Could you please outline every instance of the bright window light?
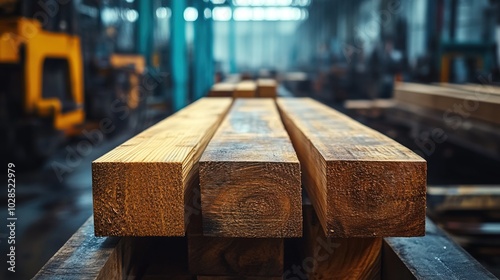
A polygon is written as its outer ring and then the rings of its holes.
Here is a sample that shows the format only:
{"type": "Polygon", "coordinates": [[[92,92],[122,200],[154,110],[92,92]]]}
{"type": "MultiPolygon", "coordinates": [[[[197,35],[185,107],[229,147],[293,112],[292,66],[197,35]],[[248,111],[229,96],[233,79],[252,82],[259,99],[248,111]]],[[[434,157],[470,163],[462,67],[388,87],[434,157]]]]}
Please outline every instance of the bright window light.
{"type": "MultiPolygon", "coordinates": [[[[238,7],[234,9],[233,17],[235,21],[295,21],[304,20],[308,18],[308,12],[306,9],[294,7],[238,7]]],[[[214,16],[214,20],[219,20],[215,15],[214,16]]]]}
{"type": "Polygon", "coordinates": [[[156,14],[157,18],[161,18],[161,19],[165,18],[169,18],[171,16],[171,12],[170,8],[164,7],[158,7],[156,10],[156,14]]]}
{"type": "Polygon", "coordinates": [[[130,22],[134,22],[138,19],[139,15],[137,11],[133,9],[126,9],[123,14],[124,14],[125,19],[129,21],[130,22]]]}
{"type": "Polygon", "coordinates": [[[184,20],[192,22],[192,21],[196,21],[198,17],[198,12],[196,8],[191,7],[187,7],[184,12],[184,20]]]}
{"type": "Polygon", "coordinates": [[[207,20],[208,19],[212,17],[212,10],[209,8],[205,8],[204,11],[204,16],[207,20]]]}
{"type": "Polygon", "coordinates": [[[212,12],[212,16],[215,21],[227,21],[231,20],[232,16],[231,8],[227,7],[215,7],[212,12]]]}
{"type": "MultiPolygon", "coordinates": [[[[237,6],[290,6],[294,4],[294,0],[233,0],[233,4],[237,6]]],[[[299,0],[299,2],[309,1],[311,0],[299,0]]]]}

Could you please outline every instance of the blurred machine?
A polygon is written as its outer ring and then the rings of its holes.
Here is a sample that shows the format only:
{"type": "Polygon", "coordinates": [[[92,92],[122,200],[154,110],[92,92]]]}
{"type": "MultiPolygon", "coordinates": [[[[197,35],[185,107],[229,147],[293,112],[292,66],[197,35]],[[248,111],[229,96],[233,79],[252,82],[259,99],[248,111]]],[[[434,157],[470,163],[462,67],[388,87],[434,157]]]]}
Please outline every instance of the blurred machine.
{"type": "MultiPolygon", "coordinates": [[[[31,1],[0,0],[0,130],[2,134],[1,153],[19,161],[39,162],[53,153],[56,149],[67,137],[79,135],[84,128],[104,118],[109,118],[117,128],[123,129],[137,123],[137,116],[143,108],[143,92],[139,90],[140,80],[145,70],[145,62],[143,56],[113,53],[112,47],[106,52],[97,52],[97,47],[91,48],[81,44],[77,26],[80,18],[77,14],[76,5],[72,1],[39,3],[31,1]],[[83,59],[86,52],[88,59],[83,59]]],[[[100,28],[93,31],[100,34],[100,28]]],[[[106,28],[100,24],[101,29],[106,28]]],[[[99,13],[94,14],[99,18],[99,13]]]]}

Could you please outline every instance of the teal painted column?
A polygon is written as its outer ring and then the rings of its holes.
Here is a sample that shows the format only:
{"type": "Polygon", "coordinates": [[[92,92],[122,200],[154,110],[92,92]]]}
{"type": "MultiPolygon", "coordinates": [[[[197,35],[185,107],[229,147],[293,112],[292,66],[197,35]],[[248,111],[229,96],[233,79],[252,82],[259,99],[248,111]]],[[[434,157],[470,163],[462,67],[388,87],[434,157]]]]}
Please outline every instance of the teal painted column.
{"type": "Polygon", "coordinates": [[[202,97],[206,93],[204,92],[206,85],[205,73],[208,69],[207,65],[206,50],[206,36],[207,38],[204,13],[205,3],[204,1],[195,1],[194,5],[198,12],[198,17],[194,24],[194,42],[193,47],[194,55],[194,59],[193,63],[194,67],[194,77],[193,81],[194,95],[194,99],[196,100],[202,97]]]}
{"type": "Polygon", "coordinates": [[[139,1],[138,5],[139,15],[137,27],[137,49],[138,53],[144,56],[147,65],[151,64],[150,63],[151,51],[152,42],[153,18],[152,1],[139,1]]]}
{"type": "MultiPolygon", "coordinates": [[[[171,71],[173,87],[172,105],[174,111],[178,111],[187,105],[187,95],[188,87],[187,89],[188,75],[188,64],[185,27],[186,24],[184,20],[184,11],[186,7],[186,1],[172,0],[171,37],[171,71]]],[[[140,1],[143,2],[150,2],[148,1],[140,1]]]]}
{"type": "Polygon", "coordinates": [[[230,73],[237,73],[236,52],[236,24],[233,16],[234,10],[232,3],[230,4],[231,10],[231,18],[229,22],[229,41],[228,39],[229,45],[229,59],[230,73]]]}
{"type": "MultiPolygon", "coordinates": [[[[206,75],[207,87],[207,91],[209,90],[214,83],[215,71],[214,47],[213,43],[214,43],[213,21],[213,17],[211,17],[206,21],[207,41],[206,56],[208,60],[208,66],[207,64],[208,69],[205,74],[206,75]]],[[[213,5],[210,1],[206,3],[208,4],[207,5],[210,10],[213,10],[213,5]]]]}
{"type": "Polygon", "coordinates": [[[213,34],[212,17],[205,18],[205,9],[211,9],[212,4],[210,2],[200,1],[195,2],[195,7],[198,11],[198,18],[194,23],[194,82],[194,98],[198,99],[206,95],[213,84],[214,71],[213,44],[213,34]]]}

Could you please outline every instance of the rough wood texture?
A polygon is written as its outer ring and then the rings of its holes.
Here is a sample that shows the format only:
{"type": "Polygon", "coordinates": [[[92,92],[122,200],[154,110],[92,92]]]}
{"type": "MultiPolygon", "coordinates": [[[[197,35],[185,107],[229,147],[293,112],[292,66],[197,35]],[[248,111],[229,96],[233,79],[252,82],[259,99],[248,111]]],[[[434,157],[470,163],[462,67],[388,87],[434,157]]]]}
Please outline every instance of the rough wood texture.
{"type": "Polygon", "coordinates": [[[276,80],[270,79],[260,79],[258,80],[257,81],[257,96],[259,97],[276,98],[277,96],[277,84],[276,80]]]}
{"type": "Polygon", "coordinates": [[[293,142],[302,166],[303,183],[311,200],[327,236],[347,238],[358,237],[418,236],[424,235],[426,180],[426,162],[411,151],[385,136],[311,99],[305,98],[284,99],[280,97],[277,101],[283,120],[293,142]]]}
{"type": "Polygon", "coordinates": [[[232,83],[218,83],[213,85],[210,91],[208,96],[211,97],[232,97],[235,89],[236,88],[236,84],[232,83]]]}
{"type": "Polygon", "coordinates": [[[395,99],[400,102],[407,103],[432,109],[438,110],[443,112],[443,118],[452,123],[458,118],[464,119],[473,118],[497,124],[500,124],[500,118],[497,117],[500,110],[500,95],[479,90],[474,92],[456,89],[451,87],[442,87],[429,85],[408,83],[397,83],[395,89],[395,99]]]}
{"type": "Polygon", "coordinates": [[[200,182],[203,219],[203,230],[205,235],[224,237],[255,237],[259,238],[274,237],[301,237],[302,231],[300,165],[290,140],[284,128],[275,105],[272,99],[238,99],[207,147],[200,161],[200,182]]]}
{"type": "Polygon", "coordinates": [[[185,204],[192,197],[193,185],[198,179],[198,160],[231,104],[232,98],[204,98],[131,139],[92,163],[95,232],[97,236],[185,236],[185,204]]]}
{"type": "Polygon", "coordinates": [[[444,232],[439,229],[428,219],[426,222],[426,233],[425,237],[411,238],[385,238],[383,248],[383,255],[382,278],[390,280],[395,279],[493,279],[497,279],[481,265],[471,256],[449,238],[444,232]]]}
{"type": "Polygon", "coordinates": [[[304,217],[304,259],[302,266],[309,279],[370,279],[380,279],[381,267],[381,260],[382,238],[351,238],[347,239],[326,237],[321,225],[318,220],[311,204],[306,202],[303,209],[304,217]]]}
{"type": "Polygon", "coordinates": [[[121,269],[122,265],[118,260],[119,258],[116,251],[116,247],[120,240],[119,238],[95,238],[93,231],[93,221],[90,217],[85,223],[45,265],[41,269],[34,278],[39,280],[46,279],[53,279],[57,275],[63,276],[67,279],[121,279],[122,272],[121,269]]]}
{"type": "Polygon", "coordinates": [[[137,262],[145,256],[143,249],[144,241],[113,237],[107,238],[97,238],[93,232],[93,220],[91,216],[85,223],[45,265],[37,274],[33,279],[65,279],[69,280],[92,279],[106,280],[113,279],[124,279],[127,277],[134,277],[140,274],[141,266],[137,262]]]}
{"type": "Polygon", "coordinates": [[[253,81],[242,81],[237,84],[233,94],[233,97],[238,98],[248,98],[255,97],[256,95],[257,90],[257,86],[255,82],[253,81]]]}
{"type": "Polygon", "coordinates": [[[268,238],[264,239],[256,238],[233,238],[209,237],[198,235],[188,236],[188,248],[189,268],[190,274],[201,275],[210,275],[214,276],[221,275],[244,276],[281,276],[283,272],[283,239],[277,238],[268,238]]]}

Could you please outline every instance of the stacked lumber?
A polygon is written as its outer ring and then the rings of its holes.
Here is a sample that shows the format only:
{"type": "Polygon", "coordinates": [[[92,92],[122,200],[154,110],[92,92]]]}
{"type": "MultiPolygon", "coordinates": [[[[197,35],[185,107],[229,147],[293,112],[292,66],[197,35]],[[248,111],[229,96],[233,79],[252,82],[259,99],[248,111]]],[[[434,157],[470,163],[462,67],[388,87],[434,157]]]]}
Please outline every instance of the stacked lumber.
{"type": "Polygon", "coordinates": [[[212,86],[208,95],[210,97],[232,97],[236,87],[236,85],[232,83],[222,82],[221,83],[217,83],[212,86]]]}
{"type": "Polygon", "coordinates": [[[276,98],[277,96],[277,84],[276,80],[272,79],[258,79],[257,82],[257,95],[258,97],[271,98],[276,98]]]}
{"type": "Polygon", "coordinates": [[[443,117],[450,123],[456,122],[457,117],[461,118],[471,118],[480,120],[498,125],[500,121],[496,113],[500,110],[500,95],[494,87],[468,87],[467,90],[461,89],[454,86],[448,86],[444,87],[440,86],[408,83],[397,83],[395,89],[395,99],[400,103],[414,105],[433,110],[438,111],[443,113],[443,117]]]}
{"type": "Polygon", "coordinates": [[[200,183],[203,218],[203,234],[212,236],[265,238],[270,237],[299,237],[302,232],[301,199],[300,165],[289,137],[283,125],[274,101],[270,99],[249,99],[247,100],[236,100],[232,108],[207,147],[200,161],[200,183]]]}
{"type": "Polygon", "coordinates": [[[327,236],[344,238],[363,237],[413,236],[420,236],[424,234],[426,182],[426,162],[414,153],[391,139],[309,98],[284,99],[280,98],[277,103],[301,163],[304,187],[305,187],[327,236]]]}
{"type": "Polygon", "coordinates": [[[245,80],[243,81],[242,81],[237,84],[233,94],[233,97],[238,98],[248,98],[255,97],[256,95],[257,90],[257,86],[255,82],[250,80],[245,80]]]}
{"type": "MultiPolygon", "coordinates": [[[[340,253],[336,267],[341,268],[356,265],[351,263],[357,259],[363,261],[357,267],[365,271],[364,264],[371,264],[375,254],[367,252],[367,258],[359,249],[352,253],[343,250],[349,250],[341,240],[321,239],[316,243],[322,247],[314,255],[304,258],[299,251],[288,247],[287,256],[298,256],[298,261],[285,264],[287,269],[281,277],[239,276],[196,276],[188,273],[185,241],[181,238],[164,238],[152,237],[136,238],[96,237],[93,233],[93,221],[92,216],[42,268],[33,279],[40,280],[65,279],[95,279],[99,280],[120,279],[260,279],[306,279],[307,275],[305,270],[312,270],[309,264],[314,263],[315,257],[319,264],[325,260],[329,262],[340,253]],[[325,259],[325,253],[333,252],[329,259],[325,259]],[[347,258],[344,262],[344,254],[347,258]]],[[[449,279],[497,279],[434,224],[431,220],[426,220],[426,237],[406,238],[385,238],[382,246],[381,279],[442,279],[444,274],[449,279]]],[[[323,279],[342,279],[336,271],[329,270],[323,279]]],[[[361,279],[359,271],[348,275],[345,279],[361,279]]],[[[288,240],[302,243],[303,239],[292,239],[288,240]]],[[[367,247],[365,242],[356,248],[367,247]]],[[[304,208],[304,218],[308,217],[304,208]]],[[[318,268],[317,273],[323,271],[318,268]]]]}
{"type": "Polygon", "coordinates": [[[97,236],[184,236],[186,231],[185,206],[194,194],[193,188],[198,184],[198,162],[204,150],[232,103],[232,99],[203,99],[141,133],[92,163],[93,195],[95,230],[97,236]]]}
{"type": "Polygon", "coordinates": [[[179,237],[177,243],[186,244],[177,249],[187,256],[172,268],[157,261],[140,270],[141,275],[157,280],[162,276],[204,279],[280,279],[294,272],[293,263],[318,262],[318,243],[340,244],[339,248],[323,250],[322,261],[304,272],[310,279],[324,279],[333,275],[341,279],[352,277],[363,279],[380,278],[382,237],[396,236],[403,237],[424,235],[425,226],[426,162],[394,141],[311,99],[257,98],[204,98],[121,145],[93,163],[93,182],[95,234],[99,236],[158,236],[157,244],[179,237]],[[302,203],[302,185],[311,201],[310,205],[302,203]],[[302,260],[295,260],[290,256],[302,256],[302,260]]]}

